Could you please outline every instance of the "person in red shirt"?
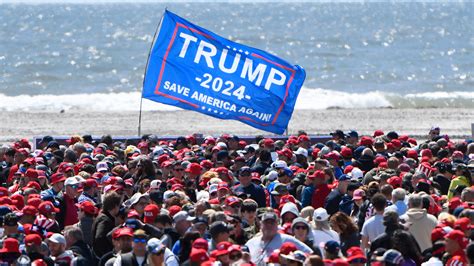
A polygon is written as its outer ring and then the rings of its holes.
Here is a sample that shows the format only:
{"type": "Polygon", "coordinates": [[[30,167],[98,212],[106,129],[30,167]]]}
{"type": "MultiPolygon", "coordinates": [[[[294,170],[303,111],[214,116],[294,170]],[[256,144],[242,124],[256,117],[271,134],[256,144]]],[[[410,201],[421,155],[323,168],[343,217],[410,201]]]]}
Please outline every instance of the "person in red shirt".
{"type": "Polygon", "coordinates": [[[311,185],[305,188],[303,192],[302,199],[303,208],[310,205],[316,209],[322,207],[324,207],[324,203],[327,196],[331,190],[326,183],[326,176],[324,172],[319,169],[312,174],[307,177],[311,182],[311,185]]]}
{"type": "Polygon", "coordinates": [[[468,265],[467,259],[464,250],[467,246],[468,242],[463,232],[459,230],[454,230],[450,232],[445,236],[446,241],[445,245],[446,251],[451,257],[448,260],[446,264],[448,266],[461,266],[468,265]]]}
{"type": "Polygon", "coordinates": [[[79,221],[78,216],[78,209],[76,205],[77,201],[77,197],[79,196],[79,187],[80,183],[76,177],[68,177],[65,182],[65,191],[64,196],[60,204],[60,212],[58,215],[57,220],[59,224],[60,228],[64,228],[66,226],[75,224],[79,221]]]}

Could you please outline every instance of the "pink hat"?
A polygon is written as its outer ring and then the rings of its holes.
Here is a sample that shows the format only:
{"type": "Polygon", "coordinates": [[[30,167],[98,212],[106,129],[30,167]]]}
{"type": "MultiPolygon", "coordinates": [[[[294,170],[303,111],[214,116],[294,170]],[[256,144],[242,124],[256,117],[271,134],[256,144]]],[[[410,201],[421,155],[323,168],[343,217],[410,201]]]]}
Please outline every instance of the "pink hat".
{"type": "Polygon", "coordinates": [[[365,191],[362,189],[356,189],[353,193],[353,198],[354,200],[358,200],[363,199],[366,195],[365,191]]]}

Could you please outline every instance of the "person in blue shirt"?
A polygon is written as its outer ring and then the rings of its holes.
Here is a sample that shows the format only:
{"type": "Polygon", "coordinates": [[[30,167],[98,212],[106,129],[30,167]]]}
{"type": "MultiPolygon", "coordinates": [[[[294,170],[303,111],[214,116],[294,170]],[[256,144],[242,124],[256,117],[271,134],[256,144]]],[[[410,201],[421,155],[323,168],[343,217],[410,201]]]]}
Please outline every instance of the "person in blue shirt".
{"type": "Polygon", "coordinates": [[[234,193],[242,193],[247,195],[247,197],[252,199],[256,201],[259,207],[266,207],[266,195],[263,187],[259,186],[252,182],[251,171],[250,167],[245,166],[240,169],[239,174],[239,178],[240,184],[234,187],[234,193]]]}

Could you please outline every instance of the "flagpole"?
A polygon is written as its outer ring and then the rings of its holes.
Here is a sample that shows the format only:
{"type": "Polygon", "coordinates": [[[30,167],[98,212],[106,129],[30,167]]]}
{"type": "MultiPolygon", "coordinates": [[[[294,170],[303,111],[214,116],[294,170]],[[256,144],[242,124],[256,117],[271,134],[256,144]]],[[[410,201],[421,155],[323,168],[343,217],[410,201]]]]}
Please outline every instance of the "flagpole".
{"type": "MultiPolygon", "coordinates": [[[[142,113],[143,93],[144,86],[146,74],[147,72],[149,61],[151,54],[156,38],[158,32],[161,27],[161,26],[164,16],[165,13],[163,13],[157,26],[152,40],[147,58],[146,66],[145,68],[142,86],[140,104],[139,114],[138,123],[138,137],[141,137],[141,127],[142,113]]],[[[165,7],[165,12],[167,9],[167,7],[165,7]]]]}

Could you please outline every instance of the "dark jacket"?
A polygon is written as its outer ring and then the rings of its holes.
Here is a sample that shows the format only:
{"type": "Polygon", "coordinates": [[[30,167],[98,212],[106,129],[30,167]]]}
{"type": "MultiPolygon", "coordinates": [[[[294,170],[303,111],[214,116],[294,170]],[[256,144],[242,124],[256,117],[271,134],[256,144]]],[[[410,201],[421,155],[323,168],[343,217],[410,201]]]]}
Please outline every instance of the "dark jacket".
{"type": "Polygon", "coordinates": [[[84,241],[80,240],[74,243],[70,248],[70,250],[74,253],[76,264],[74,264],[79,266],[82,265],[84,266],[97,265],[98,261],[91,249],[84,241]]]}
{"type": "Polygon", "coordinates": [[[331,215],[339,211],[339,205],[343,195],[338,188],[334,188],[329,194],[326,199],[324,207],[327,211],[328,214],[331,215]]]}
{"type": "Polygon", "coordinates": [[[36,252],[32,252],[27,254],[31,261],[32,261],[36,260],[41,259],[49,266],[54,266],[54,261],[49,257],[47,257],[40,253],[36,252]]]}
{"type": "Polygon", "coordinates": [[[113,251],[111,251],[107,253],[102,256],[99,261],[98,265],[100,266],[104,266],[107,262],[110,259],[118,255],[113,251]]]}
{"type": "Polygon", "coordinates": [[[359,247],[360,245],[360,236],[359,232],[354,232],[354,233],[347,236],[343,235],[340,235],[341,246],[341,250],[344,255],[347,256],[347,250],[352,247],[356,246],[359,247]]]}
{"type": "Polygon", "coordinates": [[[106,253],[112,251],[113,248],[111,240],[106,236],[115,226],[115,219],[112,215],[107,212],[101,212],[94,222],[92,227],[93,245],[93,249],[96,255],[100,257],[106,253]]]}
{"type": "Polygon", "coordinates": [[[247,194],[251,199],[255,200],[258,205],[258,207],[266,207],[266,196],[263,188],[253,183],[250,183],[249,185],[245,187],[241,185],[236,186],[234,189],[234,193],[240,192],[244,194],[247,194]]]}
{"type": "Polygon", "coordinates": [[[92,246],[92,241],[94,237],[92,233],[92,228],[94,220],[92,217],[85,216],[75,225],[80,228],[83,233],[84,241],[85,242],[89,245],[92,246]]]}
{"type": "Polygon", "coordinates": [[[146,261],[147,255],[145,255],[145,259],[142,265],[139,265],[136,260],[135,254],[133,252],[129,252],[120,255],[121,257],[121,265],[124,266],[142,266],[147,265],[147,259],[146,261]]]}

